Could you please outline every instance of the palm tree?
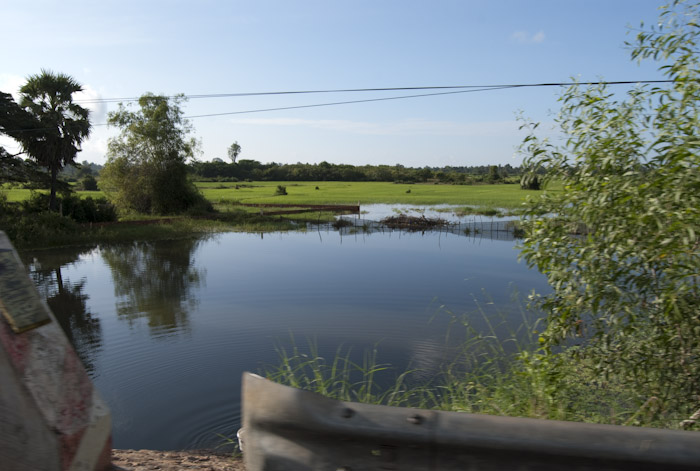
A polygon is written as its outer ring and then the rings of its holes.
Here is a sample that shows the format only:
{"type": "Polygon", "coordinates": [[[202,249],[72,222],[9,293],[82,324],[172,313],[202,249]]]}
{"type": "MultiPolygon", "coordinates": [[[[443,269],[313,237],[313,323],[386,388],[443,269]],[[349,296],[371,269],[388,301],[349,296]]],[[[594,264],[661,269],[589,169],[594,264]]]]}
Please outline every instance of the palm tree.
{"type": "Polygon", "coordinates": [[[24,133],[19,139],[25,152],[39,164],[49,170],[51,178],[49,208],[55,211],[56,207],[55,197],[58,172],[67,165],[73,164],[81,143],[90,133],[89,111],[73,101],[73,94],[83,90],[82,86],[74,79],[68,75],[42,70],[40,74],[28,77],[27,82],[20,90],[20,100],[19,105],[31,114],[41,123],[42,127],[32,132],[24,133]]]}

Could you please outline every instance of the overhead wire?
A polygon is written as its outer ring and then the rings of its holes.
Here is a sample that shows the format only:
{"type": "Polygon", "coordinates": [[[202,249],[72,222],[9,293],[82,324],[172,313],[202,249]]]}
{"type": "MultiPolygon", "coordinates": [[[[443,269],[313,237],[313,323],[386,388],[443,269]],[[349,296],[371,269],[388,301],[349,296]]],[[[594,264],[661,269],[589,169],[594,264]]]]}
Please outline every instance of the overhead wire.
{"type": "MultiPolygon", "coordinates": [[[[361,88],[335,89],[307,90],[279,91],[200,94],[189,94],[167,95],[166,98],[172,98],[181,97],[189,99],[265,96],[311,94],[344,93],[393,91],[406,91],[452,89],[479,89],[544,87],[580,85],[618,85],[643,83],[647,84],[660,83],[670,83],[672,80],[643,80],[639,81],[602,81],[580,82],[551,82],[524,84],[501,84],[479,85],[449,85],[427,86],[399,87],[361,88]]],[[[95,98],[75,100],[76,103],[98,103],[131,102],[138,101],[141,97],[124,97],[120,98],[95,98]]]]}
{"type": "Polygon", "coordinates": [[[297,109],[351,104],[373,102],[394,100],[432,96],[456,94],[504,89],[511,87],[504,86],[502,87],[493,87],[445,92],[409,95],[405,95],[394,97],[384,97],[380,98],[356,100],[336,102],[322,103],[306,105],[300,105],[284,107],[270,108],[218,113],[214,113],[198,115],[186,116],[187,119],[196,118],[207,117],[253,113],[297,109]]]}
{"type": "MultiPolygon", "coordinates": [[[[169,98],[182,97],[189,99],[264,96],[312,94],[369,92],[388,91],[431,90],[451,90],[438,92],[354,100],[310,104],[245,110],[184,116],[183,118],[188,119],[278,111],[344,105],[425,97],[480,92],[518,88],[549,87],[555,87],[579,85],[585,86],[598,85],[625,85],[671,83],[673,80],[643,80],[627,81],[567,82],[561,82],[522,84],[478,85],[435,86],[367,88],[287,91],[230,93],[187,95],[177,95],[165,96],[169,98]]],[[[75,103],[92,104],[136,101],[141,98],[131,97],[133,98],[113,98],[74,100],[75,103]]],[[[44,130],[49,128],[36,128],[23,130],[13,130],[13,132],[34,132],[44,130]]],[[[109,123],[99,123],[91,125],[94,127],[107,126],[109,123]]]]}

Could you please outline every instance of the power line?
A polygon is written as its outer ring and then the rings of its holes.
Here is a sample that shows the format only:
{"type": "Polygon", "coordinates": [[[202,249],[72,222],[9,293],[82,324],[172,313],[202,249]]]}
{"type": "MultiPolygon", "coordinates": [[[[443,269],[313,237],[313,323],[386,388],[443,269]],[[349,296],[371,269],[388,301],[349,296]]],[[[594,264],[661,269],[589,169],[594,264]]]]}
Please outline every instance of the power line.
{"type": "MultiPolygon", "coordinates": [[[[453,89],[451,91],[377,98],[301,105],[283,107],[265,108],[237,111],[185,116],[186,119],[258,113],[264,112],[311,108],[384,101],[436,96],[518,88],[546,87],[580,85],[613,85],[663,83],[669,83],[673,80],[648,80],[646,81],[621,81],[599,82],[569,82],[526,84],[471,86],[464,85],[458,86],[411,87],[376,88],[372,89],[356,89],[282,92],[257,92],[250,94],[226,94],[226,96],[246,96],[325,93],[383,91],[412,90],[453,89]]],[[[191,95],[195,97],[212,97],[215,95],[191,95]]],[[[97,126],[102,126],[107,124],[98,124],[97,126]]]]}
{"type": "MultiPolygon", "coordinates": [[[[198,95],[176,95],[166,97],[171,98],[182,96],[189,98],[211,98],[304,94],[390,91],[427,90],[452,90],[439,92],[355,100],[269,108],[264,108],[238,111],[185,116],[186,119],[244,114],[332,106],[405,99],[434,96],[469,93],[518,88],[549,87],[555,87],[578,85],[586,86],[597,85],[624,85],[670,83],[674,80],[643,80],[639,81],[609,81],[587,82],[562,82],[527,84],[477,85],[402,87],[347,89],[292,91],[262,92],[198,95]]],[[[140,98],[105,98],[107,99],[84,100],[75,100],[76,103],[110,103],[116,101],[134,101],[140,98]]],[[[51,128],[37,128],[22,130],[14,130],[9,132],[33,132],[46,130],[51,128]]],[[[94,127],[107,126],[109,123],[100,123],[91,125],[94,127]]]]}
{"type": "MultiPolygon", "coordinates": [[[[462,89],[489,89],[543,87],[582,85],[614,85],[637,84],[669,83],[673,80],[641,80],[639,81],[608,81],[586,82],[562,82],[519,84],[464,85],[421,86],[407,87],[358,88],[350,89],[333,89],[311,90],[281,91],[229,93],[178,95],[170,95],[165,98],[174,98],[179,96],[189,99],[221,98],[236,97],[266,96],[285,95],[316,94],[339,93],[374,92],[387,91],[404,91],[462,89]]],[[[125,97],[121,98],[102,98],[75,100],[76,103],[98,103],[131,102],[138,101],[141,97],[125,97]]]]}
{"type": "Polygon", "coordinates": [[[219,116],[275,111],[319,107],[340,105],[362,103],[383,101],[432,96],[456,94],[504,89],[512,87],[504,86],[493,87],[465,90],[454,91],[423,94],[407,95],[392,97],[385,97],[379,98],[358,100],[302,105],[284,107],[260,109],[230,112],[217,113],[189,116],[184,117],[188,119],[195,118],[219,116]]]}

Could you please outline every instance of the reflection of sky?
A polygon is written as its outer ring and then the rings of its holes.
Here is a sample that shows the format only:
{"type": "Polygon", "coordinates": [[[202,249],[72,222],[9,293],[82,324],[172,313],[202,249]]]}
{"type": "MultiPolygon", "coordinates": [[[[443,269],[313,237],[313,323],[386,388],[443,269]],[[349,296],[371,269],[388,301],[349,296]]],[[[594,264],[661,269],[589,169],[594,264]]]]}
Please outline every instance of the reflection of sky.
{"type": "Polygon", "coordinates": [[[465,207],[465,205],[452,205],[442,204],[427,206],[421,206],[406,204],[370,204],[361,206],[361,213],[359,218],[370,221],[378,221],[402,213],[411,216],[431,218],[439,218],[447,221],[451,223],[464,223],[506,221],[517,219],[516,217],[510,216],[493,217],[470,214],[471,215],[459,215],[454,212],[456,209],[465,207]]]}
{"type": "Polygon", "coordinates": [[[533,289],[546,290],[545,278],[518,262],[514,243],[463,237],[451,234],[385,233],[344,236],[332,232],[256,234],[224,233],[201,242],[193,251],[192,268],[203,273],[202,283],[191,287],[189,296],[196,298],[187,314],[187,325],[176,328],[187,329],[187,335],[175,335],[156,340],[146,318],[130,323],[118,318],[112,272],[98,251],[83,254],[77,262],[63,268],[64,278],[88,280],[85,287],[90,311],[101,320],[104,345],[95,360],[95,382],[113,411],[115,447],[169,449],[217,445],[216,432],[231,435],[239,422],[240,376],[243,371],[259,371],[265,365],[278,364],[275,344],[290,344],[290,334],[302,348],[310,338],[316,343],[322,355],[332,357],[339,345],[350,348],[359,360],[364,350],[378,344],[379,361],[391,363],[402,369],[408,365],[435,370],[448,356],[445,341],[451,312],[458,316],[473,311],[476,326],[484,326],[474,300],[479,300],[488,315],[514,316],[510,301],[511,285],[526,293],[533,289]],[[485,291],[494,303],[487,304],[481,290],[485,291]]]}

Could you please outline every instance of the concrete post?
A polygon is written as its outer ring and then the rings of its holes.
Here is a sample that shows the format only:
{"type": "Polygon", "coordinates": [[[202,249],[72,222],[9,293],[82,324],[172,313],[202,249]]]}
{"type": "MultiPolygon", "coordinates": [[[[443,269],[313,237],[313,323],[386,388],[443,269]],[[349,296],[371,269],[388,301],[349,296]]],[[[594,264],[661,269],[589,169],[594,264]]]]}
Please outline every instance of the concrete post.
{"type": "Polygon", "coordinates": [[[79,359],[44,300],[40,298],[17,254],[5,234],[0,231],[0,372],[0,467],[17,471],[41,470],[101,471],[111,469],[111,420],[109,411],[97,392],[79,359]]]}

